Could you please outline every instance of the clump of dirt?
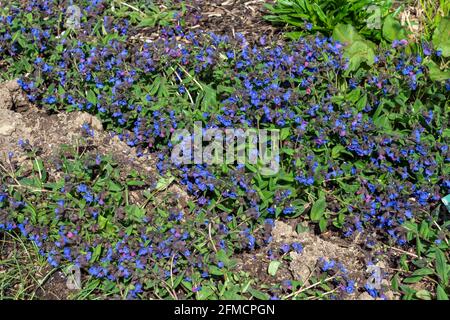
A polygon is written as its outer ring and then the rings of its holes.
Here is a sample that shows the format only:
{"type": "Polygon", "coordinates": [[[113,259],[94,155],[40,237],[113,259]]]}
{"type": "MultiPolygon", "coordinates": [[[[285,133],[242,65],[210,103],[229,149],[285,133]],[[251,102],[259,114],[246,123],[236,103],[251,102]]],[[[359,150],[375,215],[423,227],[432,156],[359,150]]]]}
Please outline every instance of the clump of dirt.
{"type": "Polygon", "coordinates": [[[281,264],[275,275],[273,276],[268,273],[268,268],[271,261],[267,254],[268,247],[263,249],[258,249],[251,253],[244,253],[236,257],[237,265],[237,270],[249,273],[254,278],[258,279],[261,283],[268,284],[274,286],[278,285],[283,282],[287,280],[291,280],[293,278],[292,273],[289,267],[285,264],[281,264]]]}
{"type": "MultiPolygon", "coordinates": [[[[310,285],[310,277],[318,272],[320,259],[331,260],[342,263],[347,270],[350,278],[356,281],[358,287],[363,287],[368,278],[366,261],[367,259],[367,253],[358,244],[345,241],[332,235],[325,239],[309,231],[298,233],[287,223],[280,221],[276,221],[272,233],[272,241],[268,247],[257,251],[256,253],[245,253],[238,260],[238,268],[269,284],[278,284],[285,280],[289,280],[293,279],[303,282],[305,286],[310,285]],[[300,253],[291,250],[290,255],[289,263],[282,263],[275,276],[268,275],[268,268],[271,261],[267,255],[267,250],[270,249],[276,251],[280,249],[283,244],[301,243],[304,250],[300,253]]],[[[345,298],[350,299],[373,300],[371,296],[365,292],[361,293],[355,292],[356,293],[345,298]]],[[[388,272],[385,268],[385,262],[381,260],[377,264],[381,269],[382,272],[388,272]]],[[[396,299],[391,291],[387,290],[384,295],[389,299],[396,299]]],[[[382,285],[388,287],[390,282],[383,280],[382,285]]]]}
{"type": "Polygon", "coordinates": [[[364,254],[358,246],[350,244],[339,245],[337,241],[332,241],[324,240],[317,236],[309,232],[298,233],[289,225],[278,220],[272,232],[273,241],[275,245],[281,245],[286,243],[290,244],[296,242],[300,242],[304,248],[302,253],[291,252],[290,256],[292,260],[290,264],[290,269],[295,277],[302,281],[306,281],[317,265],[320,258],[327,260],[335,260],[343,263],[346,267],[353,278],[364,278],[365,263],[364,262],[364,254]]]}
{"type": "Polygon", "coordinates": [[[0,110],[4,109],[9,110],[13,110],[18,111],[22,110],[27,107],[29,103],[25,96],[21,92],[19,87],[17,81],[14,80],[1,83],[0,88],[0,110]]]}
{"type": "Polygon", "coordinates": [[[42,286],[37,289],[36,294],[36,298],[40,300],[66,300],[69,298],[70,292],[66,285],[67,281],[67,277],[61,271],[57,271],[51,275],[45,282],[42,286]]]}

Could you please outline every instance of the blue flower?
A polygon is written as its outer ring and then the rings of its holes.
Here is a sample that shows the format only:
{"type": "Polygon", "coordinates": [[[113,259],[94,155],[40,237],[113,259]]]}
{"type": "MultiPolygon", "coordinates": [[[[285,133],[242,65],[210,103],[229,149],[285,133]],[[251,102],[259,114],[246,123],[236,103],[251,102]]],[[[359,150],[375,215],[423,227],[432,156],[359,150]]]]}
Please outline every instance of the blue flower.
{"type": "Polygon", "coordinates": [[[50,96],[46,98],[45,97],[44,102],[48,104],[52,104],[56,103],[57,100],[56,97],[52,96],[50,96]]]}
{"type": "Polygon", "coordinates": [[[88,189],[86,185],[85,184],[81,184],[77,187],[77,191],[81,193],[84,193],[88,191],[88,189]]]}
{"type": "Polygon", "coordinates": [[[289,252],[290,248],[290,245],[288,244],[284,244],[281,246],[281,251],[282,249],[283,253],[285,253],[289,252]]]}
{"type": "Polygon", "coordinates": [[[334,268],[335,264],[335,261],[331,260],[329,261],[325,261],[322,267],[322,271],[327,271],[333,268],[334,268]]]}
{"type": "Polygon", "coordinates": [[[303,249],[303,247],[300,243],[296,242],[295,242],[291,244],[293,249],[298,253],[302,253],[303,249]]]}
{"type": "Polygon", "coordinates": [[[348,280],[347,285],[345,288],[345,290],[347,294],[351,294],[355,292],[355,288],[356,286],[355,281],[351,280],[348,280]]]}

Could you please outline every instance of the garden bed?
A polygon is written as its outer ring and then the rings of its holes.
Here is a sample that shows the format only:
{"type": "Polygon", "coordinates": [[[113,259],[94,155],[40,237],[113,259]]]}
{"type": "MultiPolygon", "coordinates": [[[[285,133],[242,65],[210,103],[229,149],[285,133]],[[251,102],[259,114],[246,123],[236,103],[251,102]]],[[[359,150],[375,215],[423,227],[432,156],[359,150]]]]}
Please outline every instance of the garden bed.
{"type": "MultiPolygon", "coordinates": [[[[0,44],[0,133],[0,230],[5,238],[0,241],[0,298],[86,299],[446,299],[448,294],[449,216],[447,201],[450,190],[450,121],[447,32],[447,17],[423,27],[421,35],[412,36],[393,12],[403,7],[382,7],[380,29],[365,28],[365,12],[349,6],[344,16],[332,15],[333,7],[296,7],[296,15],[277,1],[157,1],[150,7],[148,2],[77,1],[82,14],[78,26],[67,27],[67,4],[59,1],[13,1],[1,9],[0,44]],[[179,145],[194,143],[198,122],[205,129],[275,130],[279,135],[270,137],[268,146],[279,145],[276,170],[262,162],[230,163],[181,163],[173,157],[179,145]],[[36,272],[36,279],[26,276],[22,284],[15,276],[14,261],[25,261],[24,275],[36,272]],[[65,282],[72,277],[71,267],[81,271],[81,286],[69,290],[65,282]],[[325,19],[320,10],[329,10],[325,19]]],[[[208,150],[207,139],[192,149],[208,150]]]]}

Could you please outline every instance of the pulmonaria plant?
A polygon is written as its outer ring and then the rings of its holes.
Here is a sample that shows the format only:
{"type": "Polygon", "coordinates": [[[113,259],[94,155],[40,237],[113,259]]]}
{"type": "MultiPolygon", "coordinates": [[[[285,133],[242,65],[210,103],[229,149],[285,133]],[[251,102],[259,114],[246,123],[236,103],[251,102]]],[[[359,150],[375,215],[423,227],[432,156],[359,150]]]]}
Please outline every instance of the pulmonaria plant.
{"type": "MultiPolygon", "coordinates": [[[[41,172],[57,172],[49,178],[40,177],[38,172],[26,173],[11,159],[10,164],[14,171],[10,174],[1,171],[2,190],[12,184],[13,178],[21,182],[17,190],[0,193],[0,231],[17,231],[24,237],[35,243],[41,255],[45,257],[51,266],[58,267],[68,264],[79,266],[95,279],[101,280],[103,289],[114,285],[117,296],[122,289],[128,292],[127,298],[172,296],[174,289],[183,297],[189,297],[199,291],[202,283],[221,283],[225,271],[233,267],[229,257],[234,252],[242,249],[247,240],[239,236],[239,231],[250,233],[253,220],[241,220],[228,214],[217,215],[210,211],[193,211],[181,205],[181,200],[170,200],[174,195],[153,197],[157,183],[150,177],[141,175],[135,171],[123,172],[111,157],[97,154],[94,150],[78,154],[76,147],[64,147],[54,161],[40,168],[41,172]],[[142,202],[130,203],[128,195],[132,192],[142,195],[142,202]],[[172,281],[175,276],[178,284],[169,289],[162,284],[172,281]],[[45,190],[38,195],[33,195],[33,190],[45,190]],[[211,254],[209,246],[213,246],[216,251],[211,254]],[[19,188],[25,182],[29,188],[19,188]],[[142,188],[149,189],[142,194],[142,188]]],[[[39,161],[30,150],[24,154],[32,161],[39,161]]],[[[261,237],[260,232],[251,230],[252,237],[261,237]]],[[[25,152],[32,147],[27,143],[22,143],[25,152]]]]}
{"type": "MultiPolygon", "coordinates": [[[[194,227],[212,228],[212,241],[228,254],[263,247],[270,238],[270,229],[261,237],[254,233],[265,219],[300,216],[318,223],[321,230],[338,227],[346,238],[361,233],[405,245],[409,241],[404,226],[405,222],[423,219],[439,206],[440,199],[450,192],[450,173],[449,82],[432,82],[425,59],[444,59],[429,47],[425,57],[412,53],[405,41],[394,41],[391,47],[378,49],[373,66],[348,73],[348,62],[343,53],[343,45],[329,38],[317,35],[286,44],[267,44],[264,37],[252,44],[239,34],[233,37],[203,32],[187,32],[180,25],[163,30],[157,40],[143,41],[131,36],[143,31],[129,20],[113,17],[106,1],[80,1],[82,24],[80,30],[65,30],[59,14],[64,6],[57,1],[13,1],[0,10],[0,59],[5,61],[11,76],[21,75],[19,83],[30,101],[52,112],[79,110],[94,114],[140,155],[153,153],[160,175],[175,178],[196,201],[194,227]],[[179,165],[171,162],[171,134],[177,129],[193,129],[194,121],[201,121],[204,128],[244,128],[279,129],[281,133],[280,172],[274,176],[261,175],[259,165],[179,165]]],[[[89,215],[78,221],[73,213],[57,228],[62,234],[61,251],[51,246],[41,248],[51,264],[58,264],[61,258],[86,265],[93,276],[114,281],[119,278],[133,279],[133,294],[140,294],[146,283],[138,281],[142,267],[162,259],[174,259],[177,275],[187,269],[192,289],[199,292],[201,279],[208,278],[209,271],[202,261],[206,256],[194,254],[195,236],[185,234],[186,221],[177,214],[152,232],[152,238],[142,231],[124,229],[120,234],[124,239],[112,243],[101,235],[88,244],[82,242],[85,219],[101,219],[107,197],[98,190],[92,190],[86,181],[63,190],[54,212],[65,212],[66,203],[60,202],[68,193],[89,208],[89,215]],[[80,243],[77,254],[63,247],[66,242],[80,243]],[[77,225],[68,230],[66,220],[77,225]],[[114,260],[114,269],[108,266],[114,260]]],[[[3,228],[34,228],[36,223],[30,217],[14,215],[3,228]]],[[[121,221],[130,214],[140,216],[134,223],[146,223],[143,210],[128,208],[132,213],[118,209],[113,218],[121,221]]],[[[53,228],[34,229],[33,237],[49,237],[53,228]]],[[[22,207],[22,202],[6,201],[6,194],[0,193],[2,206],[22,207]]],[[[172,276],[167,269],[156,270],[162,279],[172,276]]],[[[108,229],[108,223],[99,224],[94,229],[108,229]]],[[[373,246],[374,237],[367,237],[367,246],[373,246]]],[[[87,136],[92,133],[90,127],[83,127],[87,136]]]]}

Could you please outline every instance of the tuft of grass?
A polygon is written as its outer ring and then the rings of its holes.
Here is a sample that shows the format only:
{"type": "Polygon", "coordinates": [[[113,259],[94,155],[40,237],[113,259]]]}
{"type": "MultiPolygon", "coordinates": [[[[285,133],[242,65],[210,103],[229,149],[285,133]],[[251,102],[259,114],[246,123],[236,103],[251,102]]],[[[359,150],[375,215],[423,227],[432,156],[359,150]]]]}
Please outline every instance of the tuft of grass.
{"type": "Polygon", "coordinates": [[[6,233],[0,234],[0,300],[29,300],[38,298],[37,294],[39,290],[50,276],[54,273],[55,269],[51,269],[43,257],[39,255],[38,250],[34,243],[30,242],[26,242],[19,236],[14,233],[6,233]]]}

